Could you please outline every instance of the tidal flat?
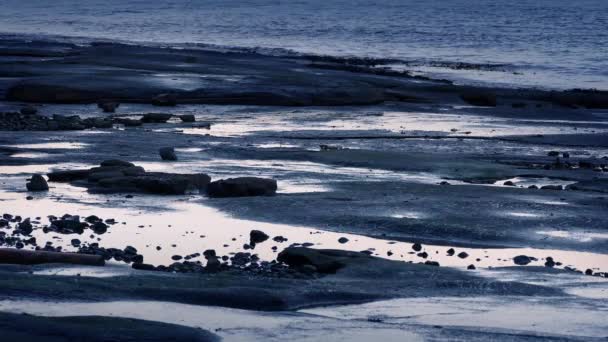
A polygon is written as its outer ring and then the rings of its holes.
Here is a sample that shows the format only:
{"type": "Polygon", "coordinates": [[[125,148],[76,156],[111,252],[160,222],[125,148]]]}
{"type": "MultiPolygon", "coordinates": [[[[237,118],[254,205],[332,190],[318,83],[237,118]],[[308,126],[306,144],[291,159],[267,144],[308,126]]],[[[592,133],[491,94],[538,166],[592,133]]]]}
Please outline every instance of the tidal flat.
{"type": "Polygon", "coordinates": [[[15,337],[45,337],[53,325],[53,339],[67,341],[88,331],[87,340],[121,339],[166,340],[166,332],[181,340],[331,340],[379,338],[401,340],[604,340],[608,335],[605,313],[608,309],[608,93],[599,91],[553,91],[465,86],[376,67],[373,60],[323,58],[310,56],[266,56],[249,52],[139,46],[104,42],[81,45],[44,41],[3,40],[0,45],[0,113],[0,242],[3,250],[99,256],[106,266],[54,264],[0,266],[0,331],[15,337]],[[208,189],[217,181],[241,177],[276,181],[276,191],[220,196],[208,189]],[[40,174],[48,184],[48,190],[29,192],[26,183],[40,174]],[[126,327],[110,334],[99,327],[106,324],[126,327]],[[166,158],[158,151],[167,148],[174,154],[166,158]]]}

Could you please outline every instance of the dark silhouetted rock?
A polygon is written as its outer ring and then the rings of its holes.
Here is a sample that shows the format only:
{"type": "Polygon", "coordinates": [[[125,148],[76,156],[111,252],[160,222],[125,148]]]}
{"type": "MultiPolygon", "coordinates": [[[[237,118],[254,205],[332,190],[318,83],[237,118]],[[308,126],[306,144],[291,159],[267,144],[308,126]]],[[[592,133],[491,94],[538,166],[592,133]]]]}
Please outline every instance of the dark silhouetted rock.
{"type": "Polygon", "coordinates": [[[47,182],[44,178],[44,177],[38,174],[34,174],[31,178],[26,184],[27,190],[30,191],[48,191],[49,189],[47,182]]]}
{"type": "Polygon", "coordinates": [[[275,195],[277,188],[277,183],[274,179],[269,179],[253,177],[242,177],[240,178],[233,178],[211,182],[207,187],[207,193],[209,197],[234,197],[257,196],[266,196],[275,195]]]}
{"type": "Polygon", "coordinates": [[[254,244],[260,243],[266,241],[269,237],[268,235],[263,232],[259,230],[252,230],[250,233],[250,241],[253,245],[254,244]]]}
{"type": "Polygon", "coordinates": [[[535,258],[524,255],[520,255],[515,257],[514,256],[513,260],[516,265],[522,265],[520,266],[526,265],[535,260],[536,260],[535,258]]]}
{"type": "Polygon", "coordinates": [[[195,116],[191,114],[185,114],[183,115],[179,115],[180,120],[183,122],[190,123],[195,122],[195,116]]]}
{"type": "Polygon", "coordinates": [[[300,268],[306,265],[313,265],[319,273],[334,273],[346,265],[345,261],[344,259],[354,254],[358,254],[362,256],[364,254],[351,252],[326,250],[318,250],[300,247],[289,247],[284,250],[278,255],[277,260],[295,268],[300,268]]]}
{"type": "Polygon", "coordinates": [[[417,252],[422,250],[422,245],[419,243],[415,243],[412,245],[412,249],[417,252]]]}
{"type": "Polygon", "coordinates": [[[340,237],[338,240],[339,243],[344,244],[348,242],[349,241],[348,238],[344,237],[340,237]]]}
{"type": "Polygon", "coordinates": [[[177,159],[178,159],[173,147],[164,147],[159,149],[159,154],[162,160],[171,161],[177,161],[177,159]]]}
{"type": "Polygon", "coordinates": [[[110,160],[106,160],[101,162],[100,165],[102,167],[132,167],[136,166],[133,163],[121,160],[116,159],[112,159],[110,160]]]}
{"type": "Polygon", "coordinates": [[[166,123],[172,116],[172,114],[160,113],[147,113],[146,115],[145,113],[141,119],[141,122],[146,123],[166,123]]]}

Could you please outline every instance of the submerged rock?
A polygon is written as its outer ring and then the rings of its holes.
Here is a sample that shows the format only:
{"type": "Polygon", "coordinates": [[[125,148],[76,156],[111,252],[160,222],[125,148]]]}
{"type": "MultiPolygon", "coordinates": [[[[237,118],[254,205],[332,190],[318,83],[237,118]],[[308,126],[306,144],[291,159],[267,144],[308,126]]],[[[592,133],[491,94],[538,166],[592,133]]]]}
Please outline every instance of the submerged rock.
{"type": "Polygon", "coordinates": [[[233,178],[211,182],[207,188],[207,195],[210,197],[235,197],[258,196],[266,196],[275,195],[277,188],[277,180],[253,177],[241,177],[239,178],[233,178]]]}
{"type": "Polygon", "coordinates": [[[44,177],[38,174],[36,174],[31,177],[31,179],[26,183],[26,187],[28,191],[32,191],[36,192],[41,191],[48,191],[49,189],[48,184],[44,177]]]}

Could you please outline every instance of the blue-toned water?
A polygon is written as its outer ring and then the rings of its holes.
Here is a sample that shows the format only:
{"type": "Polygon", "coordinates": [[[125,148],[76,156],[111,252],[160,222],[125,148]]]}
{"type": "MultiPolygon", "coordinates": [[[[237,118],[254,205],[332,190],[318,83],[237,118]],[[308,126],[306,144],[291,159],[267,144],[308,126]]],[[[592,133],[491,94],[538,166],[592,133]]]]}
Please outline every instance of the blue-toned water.
{"type": "Polygon", "coordinates": [[[608,0],[319,0],[108,0],[0,0],[0,32],[7,33],[88,37],[175,44],[182,43],[201,43],[225,46],[279,48],[305,53],[396,58],[408,63],[395,65],[466,83],[489,82],[513,86],[535,86],[549,88],[587,88],[608,89],[608,0]],[[492,64],[483,68],[462,68],[457,62],[492,64]]]}

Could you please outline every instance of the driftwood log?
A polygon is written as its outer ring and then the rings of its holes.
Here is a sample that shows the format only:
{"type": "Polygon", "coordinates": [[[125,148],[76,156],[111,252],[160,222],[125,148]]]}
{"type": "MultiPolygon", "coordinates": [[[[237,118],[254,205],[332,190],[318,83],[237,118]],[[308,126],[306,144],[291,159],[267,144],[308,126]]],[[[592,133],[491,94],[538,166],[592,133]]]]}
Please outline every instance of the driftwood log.
{"type": "Polygon", "coordinates": [[[30,265],[50,263],[77,264],[95,266],[102,266],[106,263],[102,256],[74,253],[57,252],[39,251],[35,251],[18,249],[0,248],[0,264],[15,264],[30,265]]]}

